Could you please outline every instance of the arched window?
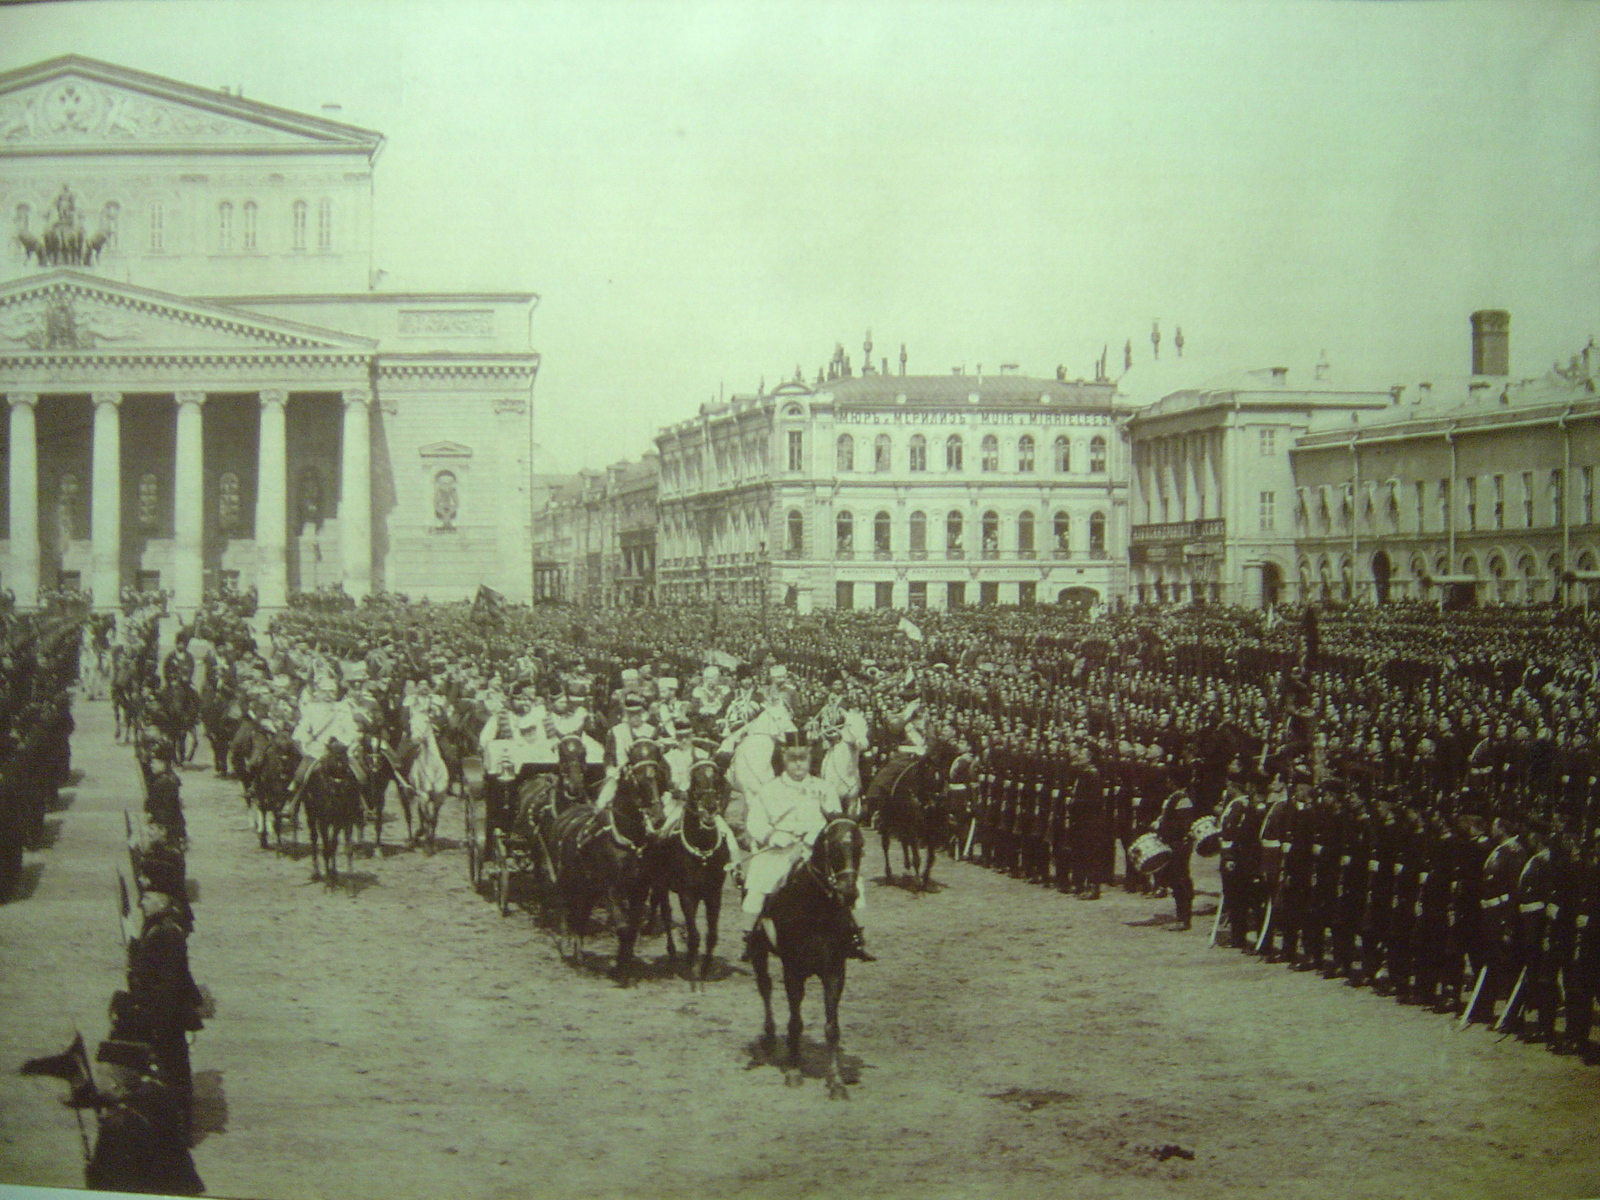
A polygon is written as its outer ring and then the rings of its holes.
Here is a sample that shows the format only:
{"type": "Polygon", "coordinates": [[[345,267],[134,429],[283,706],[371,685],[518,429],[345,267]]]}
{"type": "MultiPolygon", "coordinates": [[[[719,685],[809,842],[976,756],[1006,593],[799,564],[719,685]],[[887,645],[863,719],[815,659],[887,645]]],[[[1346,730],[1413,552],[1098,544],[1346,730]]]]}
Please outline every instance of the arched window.
{"type": "Polygon", "coordinates": [[[910,438],[909,449],[909,469],[913,472],[924,472],[927,468],[927,446],[925,436],[918,434],[910,438]]]}
{"type": "Polygon", "coordinates": [[[18,203],[14,211],[14,233],[20,236],[31,233],[31,217],[32,213],[31,206],[26,203],[18,203]]]}
{"type": "Polygon", "coordinates": [[[996,512],[989,510],[984,513],[981,520],[982,556],[986,559],[994,559],[999,557],[999,518],[996,512]]]}
{"type": "Polygon", "coordinates": [[[1030,511],[1025,511],[1018,516],[1018,551],[1025,556],[1031,557],[1035,551],[1035,521],[1034,514],[1030,511]]]}
{"type": "Polygon", "coordinates": [[[1023,435],[1018,441],[1018,471],[1030,473],[1035,470],[1035,439],[1030,435],[1023,435]]]}
{"type": "Polygon", "coordinates": [[[879,511],[874,518],[874,551],[876,556],[888,557],[891,551],[891,521],[890,514],[886,511],[879,511]]]}
{"type": "Polygon", "coordinates": [[[319,201],[318,232],[318,243],[319,251],[330,251],[332,247],[332,199],[324,198],[319,201]]]}
{"type": "Polygon", "coordinates": [[[218,250],[222,253],[228,253],[232,251],[233,233],[233,206],[231,201],[224,200],[218,204],[218,250]]]}
{"type": "Polygon", "coordinates": [[[1054,468],[1057,473],[1068,473],[1071,468],[1071,446],[1070,439],[1064,435],[1059,435],[1054,442],[1054,468]]]}
{"type": "Polygon", "coordinates": [[[139,478],[137,496],[137,515],[139,527],[147,533],[154,530],[157,524],[159,515],[159,485],[157,477],[153,472],[147,472],[139,478]]]}
{"type": "Polygon", "coordinates": [[[947,514],[946,528],[947,558],[961,558],[964,554],[964,525],[962,513],[958,510],[952,510],[947,514]]]}
{"type": "Polygon", "coordinates": [[[910,515],[909,524],[909,548],[912,558],[921,558],[926,556],[926,515],[920,511],[915,511],[910,515]]]}
{"type": "Polygon", "coordinates": [[[1064,511],[1059,511],[1054,514],[1053,522],[1054,544],[1057,557],[1066,557],[1070,552],[1070,518],[1068,513],[1064,511]]]}
{"type": "Polygon", "coordinates": [[[803,546],[804,538],[802,513],[798,510],[790,510],[787,515],[786,530],[786,543],[788,552],[797,555],[803,553],[803,546]]]}
{"type": "Polygon", "coordinates": [[[848,434],[842,434],[837,438],[836,461],[836,470],[841,473],[854,471],[854,445],[852,436],[848,434]]]}
{"type": "Polygon", "coordinates": [[[959,473],[963,468],[963,442],[961,436],[952,434],[946,441],[946,470],[959,473]]]}
{"type": "Polygon", "coordinates": [[[846,557],[853,554],[853,514],[847,510],[839,513],[836,518],[836,549],[839,557],[846,557]]]}
{"type": "Polygon", "coordinates": [[[454,522],[459,512],[459,501],[458,480],[456,474],[449,470],[441,470],[434,476],[434,514],[441,528],[448,529],[453,528],[454,522]]]}
{"type": "Polygon", "coordinates": [[[1089,522],[1089,551],[1092,556],[1099,557],[1104,557],[1106,553],[1106,517],[1104,513],[1097,511],[1091,515],[1089,522]]]}
{"type": "Polygon", "coordinates": [[[241,524],[242,506],[240,476],[232,470],[222,472],[218,480],[218,526],[224,533],[232,533],[238,530],[241,524]]]}
{"type": "Polygon", "coordinates": [[[80,530],[81,484],[76,474],[69,472],[61,476],[58,484],[57,525],[58,551],[65,555],[70,542],[79,538],[80,530]]]}
{"type": "Polygon", "coordinates": [[[1102,436],[1097,435],[1090,441],[1089,452],[1089,472],[1094,473],[1103,473],[1106,469],[1106,439],[1102,436]]]}
{"type": "Polygon", "coordinates": [[[294,251],[305,251],[307,247],[307,229],[308,207],[304,200],[297,200],[293,203],[292,212],[292,247],[294,251]]]}
{"type": "Polygon", "coordinates": [[[164,252],[164,208],[159,202],[151,205],[149,212],[150,217],[149,236],[149,251],[156,253],[164,252]]]}
{"type": "Polygon", "coordinates": [[[874,472],[883,473],[890,471],[892,459],[891,440],[888,434],[881,434],[876,437],[874,444],[874,472]]]}
{"type": "Polygon", "coordinates": [[[986,472],[993,472],[998,471],[999,459],[998,438],[993,434],[983,436],[981,444],[981,471],[986,472]]]}
{"type": "Polygon", "coordinates": [[[253,251],[257,249],[257,228],[258,208],[256,203],[252,200],[245,203],[243,207],[243,222],[242,237],[244,250],[253,251]]]}

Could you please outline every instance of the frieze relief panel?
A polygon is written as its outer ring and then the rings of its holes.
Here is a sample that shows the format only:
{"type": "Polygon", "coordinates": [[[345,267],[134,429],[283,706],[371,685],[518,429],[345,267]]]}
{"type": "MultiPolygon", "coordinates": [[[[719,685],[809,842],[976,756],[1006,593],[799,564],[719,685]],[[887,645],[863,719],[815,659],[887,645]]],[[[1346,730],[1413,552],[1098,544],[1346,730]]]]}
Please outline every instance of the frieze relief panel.
{"type": "Polygon", "coordinates": [[[156,142],[191,143],[195,141],[289,145],[308,140],[258,124],[69,76],[0,98],[0,143],[18,146],[42,145],[109,146],[156,142]]]}
{"type": "Polygon", "coordinates": [[[123,351],[158,347],[189,350],[259,349],[265,347],[316,347],[317,343],[251,327],[243,321],[236,324],[205,315],[147,305],[127,305],[68,289],[60,289],[23,297],[0,306],[0,351],[123,351]]]}
{"type": "Polygon", "coordinates": [[[486,309],[426,309],[422,310],[401,310],[398,315],[400,336],[488,337],[494,334],[493,311],[486,309]]]}

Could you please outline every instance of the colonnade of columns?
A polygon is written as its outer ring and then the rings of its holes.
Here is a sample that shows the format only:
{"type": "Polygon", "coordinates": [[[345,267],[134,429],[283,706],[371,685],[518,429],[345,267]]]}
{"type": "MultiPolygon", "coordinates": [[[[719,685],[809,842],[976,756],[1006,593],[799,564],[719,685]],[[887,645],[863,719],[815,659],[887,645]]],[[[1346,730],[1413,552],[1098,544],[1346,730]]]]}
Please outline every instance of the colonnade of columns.
{"type": "MultiPolygon", "coordinates": [[[[259,605],[268,609],[284,607],[288,594],[288,483],[287,394],[282,390],[259,391],[258,473],[255,521],[259,605]]],[[[91,591],[96,609],[111,609],[120,603],[122,564],[121,391],[92,393],[91,514],[91,591]]],[[[204,597],[204,458],[202,409],[208,395],[201,391],[177,391],[174,478],[174,576],[169,585],[177,609],[197,609],[204,597]]],[[[40,568],[37,393],[11,392],[6,395],[9,411],[9,459],[10,567],[6,581],[21,607],[30,607],[41,585],[40,568]]],[[[370,592],[372,573],[370,391],[348,388],[341,393],[343,407],[340,520],[345,590],[358,598],[370,592]]]]}

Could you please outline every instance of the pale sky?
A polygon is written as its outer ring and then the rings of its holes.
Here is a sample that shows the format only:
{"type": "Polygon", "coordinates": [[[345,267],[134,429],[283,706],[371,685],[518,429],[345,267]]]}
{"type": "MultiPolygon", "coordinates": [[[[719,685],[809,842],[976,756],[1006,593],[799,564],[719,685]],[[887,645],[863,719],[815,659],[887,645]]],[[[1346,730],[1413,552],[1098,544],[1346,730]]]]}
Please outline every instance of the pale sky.
{"type": "Polygon", "coordinates": [[[893,365],[904,341],[913,374],[1019,363],[1024,373],[1088,375],[1104,344],[1117,374],[1126,338],[1147,362],[1152,318],[1160,318],[1167,358],[1174,325],[1183,326],[1187,353],[1241,368],[1310,365],[1325,349],[1338,377],[1379,385],[1467,370],[1468,313],[1487,306],[1512,311],[1512,373],[1535,376],[1600,333],[1600,4],[1517,2],[1024,3],[868,2],[301,3],[169,1],[22,5],[0,8],[0,70],[74,52],[314,114],[336,101],[341,119],[387,135],[376,173],[377,257],[385,290],[530,290],[542,296],[532,329],[544,362],[534,394],[541,470],[570,470],[639,455],[661,425],[693,415],[702,401],[817,368],[841,341],[859,366],[865,330],[893,365]]]}

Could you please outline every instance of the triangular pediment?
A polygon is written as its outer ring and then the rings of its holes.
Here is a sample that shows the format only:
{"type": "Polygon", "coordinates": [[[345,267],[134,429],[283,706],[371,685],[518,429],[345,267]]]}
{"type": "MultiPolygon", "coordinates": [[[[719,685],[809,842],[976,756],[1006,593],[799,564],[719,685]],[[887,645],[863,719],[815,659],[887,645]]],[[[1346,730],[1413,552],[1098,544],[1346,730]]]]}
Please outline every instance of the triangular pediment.
{"type": "Polygon", "coordinates": [[[418,448],[420,456],[426,458],[453,459],[461,459],[470,458],[473,452],[469,446],[452,441],[445,440],[424,445],[418,448]]]}
{"type": "Polygon", "coordinates": [[[63,268],[0,286],[0,355],[83,353],[108,354],[188,354],[200,352],[253,352],[368,353],[377,347],[374,340],[105,280],[63,268]]]}
{"type": "Polygon", "coordinates": [[[307,153],[352,152],[373,156],[384,140],[378,133],[79,56],[67,56],[0,74],[0,156],[63,153],[194,151],[307,153]]]}

